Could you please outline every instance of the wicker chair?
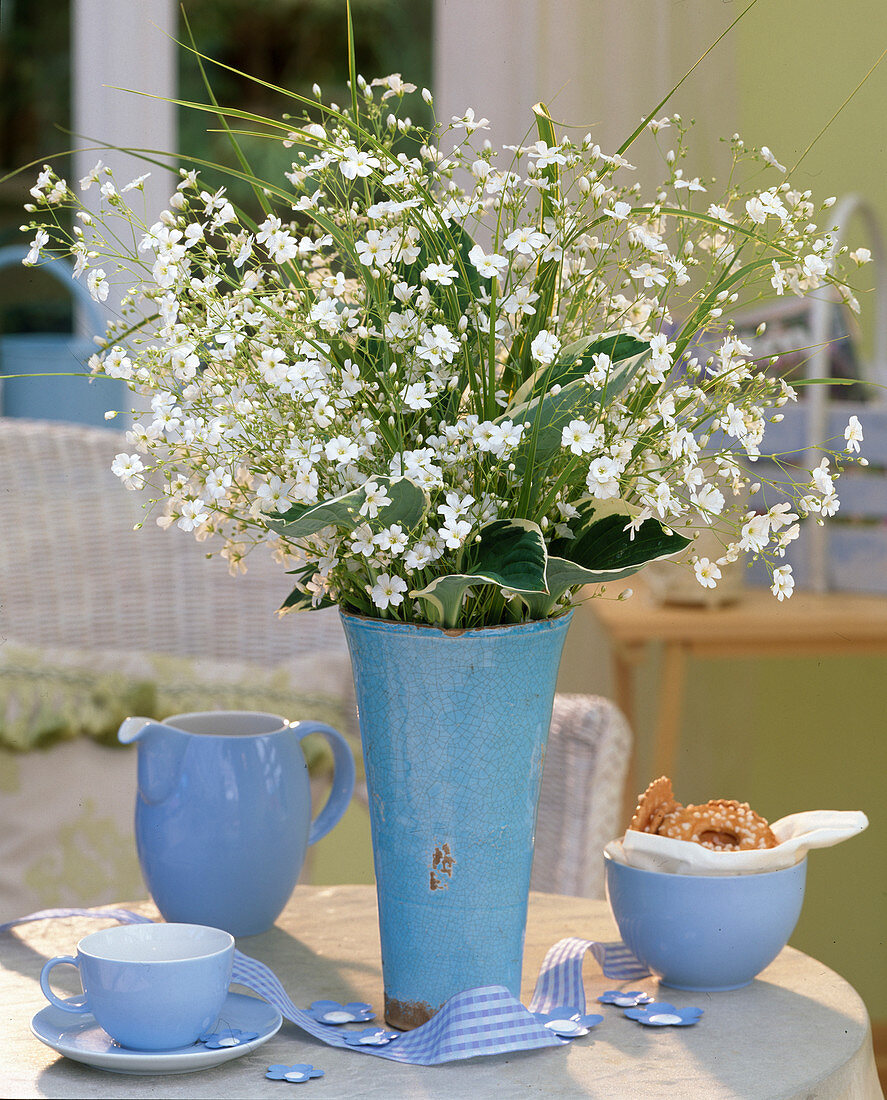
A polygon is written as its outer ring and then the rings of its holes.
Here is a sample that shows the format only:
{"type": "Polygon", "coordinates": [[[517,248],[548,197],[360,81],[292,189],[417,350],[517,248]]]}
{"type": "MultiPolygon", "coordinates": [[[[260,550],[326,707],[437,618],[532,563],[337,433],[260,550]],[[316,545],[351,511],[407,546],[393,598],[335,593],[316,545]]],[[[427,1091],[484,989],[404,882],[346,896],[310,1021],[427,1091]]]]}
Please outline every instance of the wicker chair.
{"type": "Polygon", "coordinates": [[[207,546],[178,531],[162,532],[142,507],[143,494],[126,492],[109,469],[116,452],[132,450],[120,433],[63,423],[0,418],[0,631],[11,638],[34,645],[110,647],[269,665],[319,650],[348,652],[336,610],[279,619],[273,614],[287,593],[287,579],[268,553],[258,551],[250,556],[246,575],[232,579],[223,559],[206,560],[207,546]]]}
{"type": "Polygon", "coordinates": [[[620,710],[608,699],[587,695],[559,694],[555,700],[542,783],[536,835],[535,857],[531,885],[533,889],[568,895],[604,898],[603,847],[620,832],[623,793],[632,742],[631,731],[620,710]]]}

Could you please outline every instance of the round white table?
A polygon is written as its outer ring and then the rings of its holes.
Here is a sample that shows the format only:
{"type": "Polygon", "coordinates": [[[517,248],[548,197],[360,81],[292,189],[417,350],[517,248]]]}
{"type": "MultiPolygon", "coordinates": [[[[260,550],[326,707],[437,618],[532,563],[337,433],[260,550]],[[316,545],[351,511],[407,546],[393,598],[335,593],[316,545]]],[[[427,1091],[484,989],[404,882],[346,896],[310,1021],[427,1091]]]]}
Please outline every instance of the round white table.
{"type": "MultiPolygon", "coordinates": [[[[37,980],[45,958],[72,950],[80,937],[103,926],[98,920],[71,918],[27,924],[0,936],[0,1093],[4,1097],[171,1098],[282,1097],[293,1086],[263,1077],[271,1063],[311,1063],[326,1075],[299,1086],[299,1095],[346,1098],[426,1098],[597,1097],[609,1100],[780,1100],[784,1098],[868,1100],[882,1097],[875,1070],[869,1019],[860,997],[842,978],[810,957],[789,948],[747,989],[706,995],[661,989],[653,978],[631,983],[679,1006],[697,1005],[705,1010],[701,1022],[690,1028],[646,1028],[624,1017],[618,1008],[593,1003],[598,994],[619,984],[603,977],[590,955],[584,967],[588,1012],[600,1011],[605,1020],[588,1035],[565,1047],[478,1058],[434,1067],[409,1066],[322,1044],[286,1021],[278,1034],[262,1047],[223,1065],[196,1073],[159,1077],[124,1076],[90,1068],[57,1055],[30,1035],[28,1020],[45,1005],[37,980]]],[[[240,949],[272,966],[297,1005],[306,1006],[313,1000],[368,1001],[380,1011],[382,990],[374,889],[369,886],[299,887],[272,931],[238,941],[240,949]]],[[[607,941],[619,938],[605,902],[534,893],[530,902],[522,1000],[528,1003],[545,951],[566,935],[607,941]]],[[[143,902],[128,907],[155,917],[153,906],[143,902]]]]}

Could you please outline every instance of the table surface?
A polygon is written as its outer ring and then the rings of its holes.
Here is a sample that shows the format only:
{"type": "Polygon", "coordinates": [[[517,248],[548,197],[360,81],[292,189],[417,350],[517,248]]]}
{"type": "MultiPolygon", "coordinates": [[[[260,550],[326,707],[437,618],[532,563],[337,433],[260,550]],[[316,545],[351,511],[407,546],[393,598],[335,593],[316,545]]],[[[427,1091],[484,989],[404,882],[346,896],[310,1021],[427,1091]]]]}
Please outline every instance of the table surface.
{"type": "MultiPolygon", "coordinates": [[[[103,926],[97,919],[70,919],[32,923],[0,936],[0,1094],[9,1097],[135,1097],[206,1098],[282,1096],[291,1086],[263,1077],[268,1064],[306,1062],[324,1070],[325,1077],[305,1083],[312,1095],[342,1098],[464,1098],[534,1096],[701,1100],[798,1098],[872,1100],[882,1097],[875,1072],[869,1022],[861,999],[843,979],[810,957],[788,947],[751,987],[729,993],[703,994],[661,989],[659,996],[680,1006],[699,1005],[706,1013],[692,1028],[646,1028],[623,1017],[618,1008],[594,1005],[596,995],[619,984],[604,978],[590,956],[584,970],[590,1012],[599,1007],[605,1020],[586,1037],[560,1048],[478,1058],[437,1067],[409,1066],[322,1044],[287,1022],[268,1044],[225,1065],[193,1074],[145,1078],[106,1073],[60,1057],[29,1034],[28,1021],[44,1004],[37,979],[45,958],[72,950],[80,936],[103,926]]],[[[298,887],[287,909],[271,932],[238,941],[239,948],[272,966],[298,1005],[320,998],[381,1004],[381,980],[374,891],[371,886],[298,887]]],[[[546,949],[563,936],[610,940],[618,938],[606,902],[531,894],[522,1000],[527,1004],[546,949]]],[[[657,982],[649,979],[627,984],[657,994],[657,982]]],[[[157,912],[146,902],[130,906],[153,917],[157,912]]]]}

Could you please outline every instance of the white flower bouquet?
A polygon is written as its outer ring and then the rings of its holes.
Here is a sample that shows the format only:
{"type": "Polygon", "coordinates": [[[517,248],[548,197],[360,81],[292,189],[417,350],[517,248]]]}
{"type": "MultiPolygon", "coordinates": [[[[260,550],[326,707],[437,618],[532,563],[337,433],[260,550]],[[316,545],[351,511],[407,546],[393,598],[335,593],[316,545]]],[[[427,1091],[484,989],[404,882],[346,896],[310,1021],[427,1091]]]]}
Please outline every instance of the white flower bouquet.
{"type": "Polygon", "coordinates": [[[33,189],[30,263],[45,255],[71,256],[95,299],[105,300],[114,284],[123,296],[120,319],[110,325],[92,362],[94,373],[124,379],[139,398],[128,435],[132,452],[118,455],[113,468],[129,489],[152,488],[158,523],[221,540],[220,552],[236,572],[257,543],[269,543],[295,581],[285,610],[336,604],[366,616],[463,628],[557,616],[583,586],[622,581],[649,561],[676,554],[702,529],[717,533],[723,554],[691,559],[700,584],[714,585],[722,567],[746,553],[768,561],[777,598],[792,593],[791,569],[781,561],[804,516],[825,517],[837,508],[834,480],[863,437],[857,420],[812,471],[766,449],[766,427],[797,394],[734,332],[730,316],[765,296],[807,295],[830,283],[857,309],[839,265],[867,257],[835,246],[827,222],[830,203],[795,189],[769,149],[751,149],[734,135],[728,184],[717,192],[686,169],[687,129],[679,116],[647,118],[616,152],[606,154],[592,138],[558,137],[546,107],[535,107],[536,139],[496,153],[482,137],[488,123],[470,111],[427,132],[409,119],[409,100],[418,91],[397,74],[368,82],[354,73],[352,52],[351,103],[345,107],[295,95],[302,117],[264,118],[210,104],[192,106],[218,116],[238,150],[236,127],[257,131],[291,149],[292,166],[282,179],[256,179],[243,157],[230,175],[251,183],[263,214],[253,219],[192,169],[182,170],[166,211],[150,225],[135,211],[144,176],[120,187],[100,162],[79,187],[100,189],[99,212],[86,211],[73,188],[46,166],[33,189]],[[661,161],[662,183],[643,198],[631,160],[644,152],[661,161]],[[759,489],[748,466],[763,455],[776,459],[786,476],[759,489]]]}

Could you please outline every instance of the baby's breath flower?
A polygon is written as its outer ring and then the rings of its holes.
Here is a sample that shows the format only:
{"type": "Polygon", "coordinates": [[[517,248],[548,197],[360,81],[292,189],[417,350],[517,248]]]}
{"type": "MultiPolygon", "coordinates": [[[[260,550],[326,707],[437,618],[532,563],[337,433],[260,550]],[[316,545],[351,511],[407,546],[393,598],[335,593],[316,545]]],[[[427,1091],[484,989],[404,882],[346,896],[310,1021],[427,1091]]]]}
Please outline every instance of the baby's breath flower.
{"type": "Polygon", "coordinates": [[[860,444],[863,440],[863,432],[861,423],[856,415],[852,415],[844,432],[844,437],[846,441],[846,449],[847,453],[859,453],[860,448],[860,444]]]}
{"type": "Polygon", "coordinates": [[[715,588],[719,579],[721,578],[721,571],[718,565],[706,557],[702,557],[695,560],[693,564],[697,581],[702,587],[709,588],[715,588]]]}
{"type": "MultiPolygon", "coordinates": [[[[111,322],[88,366],[93,373],[123,380],[140,395],[127,446],[111,467],[127,488],[142,489],[149,478],[160,505],[158,523],[216,542],[233,572],[241,570],[254,543],[267,543],[284,568],[296,571],[296,596],[309,607],[331,599],[354,611],[410,621],[439,621],[432,602],[413,595],[435,578],[497,567],[484,556],[491,523],[498,537],[557,540],[557,556],[590,544],[580,533],[601,515],[620,514],[613,539],[673,539],[672,527],[713,528],[725,549],[722,557],[690,559],[699,583],[711,588],[743,553],[766,560],[778,600],[791,595],[793,576],[783,559],[800,533],[799,516],[830,517],[839,507],[836,486],[842,466],[858,459],[863,426],[851,416],[840,455],[824,450],[818,465],[777,485],[752,486],[749,463],[767,456],[767,434],[797,395],[767,362],[775,354],[765,327],[748,339],[733,327],[735,310],[764,297],[808,294],[827,284],[855,309],[859,307],[839,268],[871,261],[870,250],[839,248],[814,217],[827,207],[783,178],[764,190],[741,184],[742,177],[760,180],[762,164],[787,175],[772,153],[731,140],[732,170],[723,189],[693,173],[687,153],[688,124],[676,115],[650,121],[632,150],[646,143],[664,169],[647,196],[624,155],[602,149],[591,132],[580,141],[543,131],[503,157],[482,136],[490,124],[471,109],[428,132],[412,122],[409,103],[417,88],[397,74],[356,82],[358,118],[330,103],[288,123],[280,138],[290,165],[280,179],[254,180],[266,203],[257,225],[239,214],[224,188],[212,189],[195,170],[182,170],[167,207],[148,225],[137,211],[145,176],[120,185],[100,161],[78,184],[100,192],[100,214],[90,213],[48,164],[30,189],[27,264],[65,254],[97,303],[109,300],[111,280],[120,288],[122,317],[111,322]],[[61,204],[73,209],[71,236],[58,225],[61,204]],[[662,157],[657,145],[666,129],[671,140],[662,157]]],[[[458,614],[465,624],[484,625],[495,602],[481,585],[467,589],[458,614]]],[[[499,605],[529,615],[519,591],[504,589],[499,605]]],[[[552,599],[549,615],[570,605],[570,590],[552,599]]]]}

